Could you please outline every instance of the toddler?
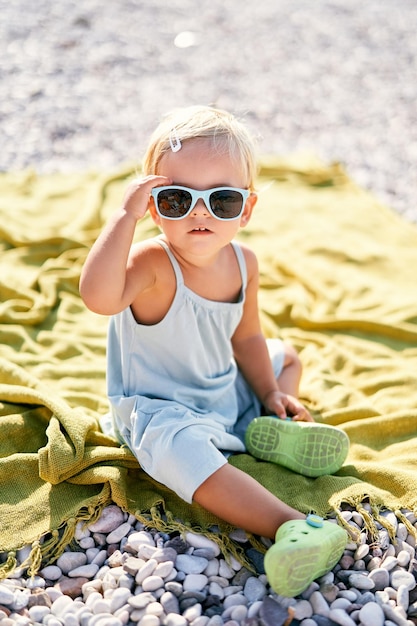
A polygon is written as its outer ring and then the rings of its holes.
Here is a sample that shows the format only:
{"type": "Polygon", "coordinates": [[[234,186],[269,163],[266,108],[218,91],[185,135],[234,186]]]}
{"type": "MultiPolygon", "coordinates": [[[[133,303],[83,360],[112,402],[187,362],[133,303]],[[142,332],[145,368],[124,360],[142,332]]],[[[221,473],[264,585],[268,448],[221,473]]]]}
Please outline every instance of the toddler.
{"type": "Polygon", "coordinates": [[[297,397],[302,365],[294,349],[279,339],[264,340],[257,307],[258,271],[256,256],[248,247],[233,240],[240,229],[248,224],[257,201],[254,185],[256,166],[253,142],[244,125],[231,114],[211,107],[198,106],[177,110],[163,120],[154,133],[144,159],[143,176],[128,185],[123,202],[106,225],[90,251],[81,275],[80,292],[86,306],[97,313],[110,316],[108,343],[108,391],[115,434],[133,451],[144,471],[190,503],[194,501],[226,522],[255,534],[277,539],[265,556],[265,571],[275,592],[292,597],[303,591],[314,579],[330,570],[340,557],[347,540],[346,532],[337,524],[305,515],[279,500],[252,477],[227,463],[229,454],[248,451],[258,458],[278,463],[311,477],[338,471],[348,452],[348,439],[342,430],[316,423],[297,397]],[[148,211],[162,234],[133,245],[135,228],[148,211]]]}

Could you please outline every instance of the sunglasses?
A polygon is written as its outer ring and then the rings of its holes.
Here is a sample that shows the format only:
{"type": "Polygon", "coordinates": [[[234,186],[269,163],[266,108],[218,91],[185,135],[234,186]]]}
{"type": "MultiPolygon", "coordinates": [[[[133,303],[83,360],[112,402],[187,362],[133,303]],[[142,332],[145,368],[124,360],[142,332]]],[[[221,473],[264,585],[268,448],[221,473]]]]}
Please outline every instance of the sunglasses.
{"type": "Polygon", "coordinates": [[[250,192],[245,189],[226,187],[219,187],[200,191],[181,186],[164,186],[154,188],[151,193],[159,216],[165,219],[175,220],[187,217],[191,212],[199,199],[203,199],[206,206],[211,215],[217,219],[222,220],[234,220],[240,217],[243,211],[245,204],[250,192]]]}

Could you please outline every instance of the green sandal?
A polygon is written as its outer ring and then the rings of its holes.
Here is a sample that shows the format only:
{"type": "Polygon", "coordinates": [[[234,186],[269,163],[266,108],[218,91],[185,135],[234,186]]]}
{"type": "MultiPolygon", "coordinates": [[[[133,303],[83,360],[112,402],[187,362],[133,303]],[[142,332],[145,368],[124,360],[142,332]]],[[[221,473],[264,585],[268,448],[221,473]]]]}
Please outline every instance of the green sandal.
{"type": "Polygon", "coordinates": [[[285,467],[305,476],[314,477],[333,473],[340,469],[347,456],[349,448],[349,439],[345,432],[339,429],[328,425],[311,422],[297,422],[270,416],[256,418],[249,424],[245,437],[246,447],[249,453],[259,459],[272,462],[285,467]]]}
{"type": "Polygon", "coordinates": [[[336,523],[322,520],[319,516],[311,515],[305,520],[294,520],[286,522],[279,528],[276,534],[276,542],[265,554],[264,565],[267,578],[271,587],[277,594],[288,597],[295,597],[301,593],[317,578],[327,573],[334,567],[341,557],[348,541],[348,536],[345,530],[336,523]]]}

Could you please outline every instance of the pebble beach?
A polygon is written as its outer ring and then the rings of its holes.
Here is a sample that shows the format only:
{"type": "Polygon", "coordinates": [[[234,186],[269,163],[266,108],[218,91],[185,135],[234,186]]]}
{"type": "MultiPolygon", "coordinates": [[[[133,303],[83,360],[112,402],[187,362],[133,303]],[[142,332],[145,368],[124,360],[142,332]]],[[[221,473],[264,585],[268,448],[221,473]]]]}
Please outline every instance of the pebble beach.
{"type": "MultiPolygon", "coordinates": [[[[163,114],[176,106],[211,104],[230,110],[244,120],[258,139],[259,154],[287,155],[309,152],[326,162],[340,161],[350,177],[409,222],[417,224],[417,4],[412,0],[349,0],[266,0],[262,3],[224,0],[196,3],[191,0],[152,1],[122,0],[113,3],[40,0],[34,3],[0,0],[1,143],[0,172],[30,168],[40,173],[114,169],[124,163],[139,163],[149,136],[163,114]]],[[[239,528],[230,537],[243,550],[251,569],[229,554],[221,554],[216,542],[196,534],[166,535],[146,526],[111,504],[93,525],[77,527],[75,539],[57,561],[43,565],[33,578],[22,565],[31,549],[24,546],[17,554],[18,568],[0,583],[0,626],[288,626],[414,626],[417,622],[417,519],[412,511],[386,512],[372,534],[367,526],[367,503],[360,512],[346,506],[341,514],[353,534],[338,565],[294,600],[273,593],[264,574],[262,552],[254,548],[239,528]]]]}

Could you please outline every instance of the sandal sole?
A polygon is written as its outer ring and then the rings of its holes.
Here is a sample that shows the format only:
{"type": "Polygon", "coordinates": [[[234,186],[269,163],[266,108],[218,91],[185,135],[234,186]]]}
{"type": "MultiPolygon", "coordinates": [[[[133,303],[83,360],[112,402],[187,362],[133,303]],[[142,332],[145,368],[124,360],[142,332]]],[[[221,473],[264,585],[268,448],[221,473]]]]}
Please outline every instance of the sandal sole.
{"type": "Polygon", "coordinates": [[[349,439],[345,432],[332,426],[308,422],[298,422],[282,420],[278,418],[265,416],[254,419],[247,428],[245,439],[248,452],[258,459],[272,462],[309,477],[314,477],[334,473],[343,465],[349,450],[349,439]]]}

